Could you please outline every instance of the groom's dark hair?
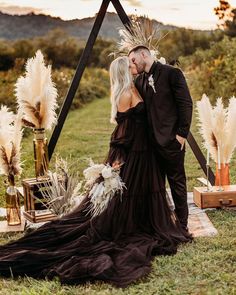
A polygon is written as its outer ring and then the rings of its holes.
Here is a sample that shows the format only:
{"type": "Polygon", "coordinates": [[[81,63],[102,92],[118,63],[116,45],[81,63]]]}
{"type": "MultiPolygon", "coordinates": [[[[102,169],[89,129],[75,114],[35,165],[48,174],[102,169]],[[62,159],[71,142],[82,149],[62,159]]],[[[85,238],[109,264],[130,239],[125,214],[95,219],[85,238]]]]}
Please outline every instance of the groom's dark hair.
{"type": "Polygon", "coordinates": [[[141,50],[147,50],[150,54],[150,52],[149,48],[143,45],[138,45],[136,46],[129,51],[128,56],[133,52],[137,52],[141,50]]]}

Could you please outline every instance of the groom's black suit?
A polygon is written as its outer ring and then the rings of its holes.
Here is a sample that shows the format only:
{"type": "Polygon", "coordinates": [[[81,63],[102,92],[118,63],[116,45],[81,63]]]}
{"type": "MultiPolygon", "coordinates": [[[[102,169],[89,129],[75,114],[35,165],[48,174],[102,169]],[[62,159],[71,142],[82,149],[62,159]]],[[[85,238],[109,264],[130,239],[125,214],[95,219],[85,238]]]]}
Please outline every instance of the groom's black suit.
{"type": "Polygon", "coordinates": [[[176,213],[182,225],[187,226],[188,213],[187,198],[186,179],[184,165],[185,147],[181,152],[181,145],[176,138],[177,134],[185,138],[187,137],[190,127],[192,115],[192,100],[183,74],[180,69],[168,65],[164,65],[159,62],[154,62],[149,72],[141,74],[136,79],[135,85],[145,102],[148,117],[150,137],[157,154],[162,174],[164,179],[167,177],[169,182],[175,206],[176,213]],[[155,89],[151,86],[150,77],[153,78],[155,89]]]}

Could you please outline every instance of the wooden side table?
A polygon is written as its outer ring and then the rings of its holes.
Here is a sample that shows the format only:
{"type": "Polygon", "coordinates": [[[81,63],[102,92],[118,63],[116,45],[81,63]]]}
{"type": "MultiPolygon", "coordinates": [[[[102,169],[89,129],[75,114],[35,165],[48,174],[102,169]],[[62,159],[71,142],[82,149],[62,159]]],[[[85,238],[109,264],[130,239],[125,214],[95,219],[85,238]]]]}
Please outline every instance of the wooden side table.
{"type": "Polygon", "coordinates": [[[227,186],[223,186],[223,191],[218,191],[218,186],[213,186],[210,191],[205,191],[208,189],[205,187],[194,187],[193,194],[193,199],[195,204],[199,207],[203,209],[206,208],[218,208],[236,206],[236,185],[229,185],[227,186]]]}

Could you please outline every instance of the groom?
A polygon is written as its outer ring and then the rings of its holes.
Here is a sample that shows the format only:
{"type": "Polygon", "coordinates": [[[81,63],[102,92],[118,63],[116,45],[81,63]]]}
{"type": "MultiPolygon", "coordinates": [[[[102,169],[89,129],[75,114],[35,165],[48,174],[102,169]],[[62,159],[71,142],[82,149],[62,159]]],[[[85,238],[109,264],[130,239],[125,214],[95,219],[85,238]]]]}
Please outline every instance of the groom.
{"type": "Polygon", "coordinates": [[[175,212],[183,228],[187,231],[188,213],[186,179],[184,166],[185,148],[185,143],[190,127],[192,115],[192,101],[185,78],[180,69],[167,65],[155,61],[148,48],[144,46],[136,46],[130,51],[128,55],[131,63],[135,65],[139,74],[135,82],[136,87],[143,98],[145,102],[149,126],[149,131],[151,140],[156,151],[158,161],[164,181],[167,176],[175,206],[175,212]]]}

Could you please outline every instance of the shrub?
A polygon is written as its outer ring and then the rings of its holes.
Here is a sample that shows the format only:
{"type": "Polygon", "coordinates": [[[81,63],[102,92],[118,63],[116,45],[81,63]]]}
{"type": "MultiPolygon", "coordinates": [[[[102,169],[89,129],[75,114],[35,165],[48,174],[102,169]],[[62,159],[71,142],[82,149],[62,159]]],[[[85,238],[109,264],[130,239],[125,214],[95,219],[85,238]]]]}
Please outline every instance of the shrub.
{"type": "Polygon", "coordinates": [[[203,93],[206,93],[211,99],[213,103],[217,97],[222,97],[226,102],[232,95],[236,95],[236,62],[235,64],[236,56],[236,39],[234,38],[225,37],[222,41],[212,44],[211,48],[207,50],[197,50],[192,56],[181,58],[181,64],[185,70],[191,90],[193,95],[196,99],[200,99],[203,93]]]}
{"type": "MultiPolygon", "coordinates": [[[[80,107],[88,102],[98,98],[102,98],[109,95],[109,75],[106,69],[93,68],[86,68],[81,80],[79,88],[76,93],[71,108],[75,109],[80,107]]],[[[4,104],[8,106],[15,111],[16,108],[16,100],[14,94],[14,86],[17,79],[22,74],[17,65],[17,67],[8,71],[0,71],[0,104],[4,104]]],[[[59,105],[61,105],[66,95],[75,72],[73,69],[63,68],[59,70],[53,70],[53,80],[57,87],[59,95],[58,97],[59,105]]]]}
{"type": "MultiPolygon", "coordinates": [[[[87,103],[97,98],[102,98],[109,95],[109,77],[108,73],[105,69],[93,68],[95,69],[90,68],[86,68],[80,83],[79,89],[77,91],[73,100],[71,108],[74,109],[78,108],[87,103]]],[[[59,93],[59,104],[61,104],[66,96],[68,90],[72,80],[75,71],[67,68],[62,69],[53,71],[53,79],[57,86],[59,93]]]]}

